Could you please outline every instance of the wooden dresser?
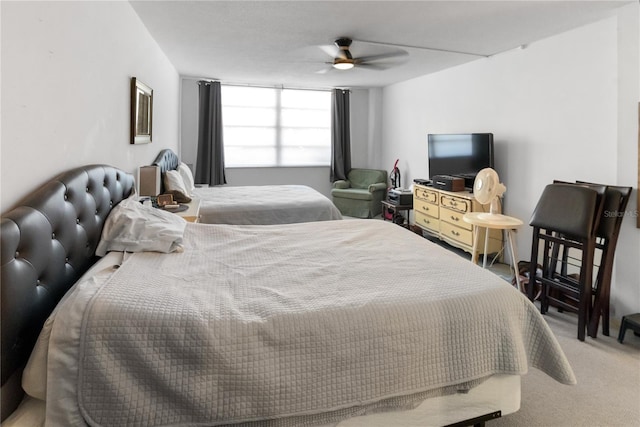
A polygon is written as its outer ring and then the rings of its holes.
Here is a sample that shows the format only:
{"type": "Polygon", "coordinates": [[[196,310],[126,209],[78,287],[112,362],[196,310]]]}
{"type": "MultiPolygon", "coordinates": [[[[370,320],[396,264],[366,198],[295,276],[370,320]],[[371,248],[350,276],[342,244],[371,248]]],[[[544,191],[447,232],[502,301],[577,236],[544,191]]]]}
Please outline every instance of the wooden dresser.
{"type": "MultiPolygon", "coordinates": [[[[415,184],[413,194],[414,224],[418,226],[430,234],[446,242],[467,252],[472,253],[474,236],[472,225],[463,221],[462,216],[468,212],[489,212],[489,205],[482,205],[476,201],[472,193],[467,191],[457,192],[451,192],[415,184]]],[[[498,253],[503,247],[501,230],[490,230],[487,253],[498,253]]],[[[480,254],[484,253],[485,228],[480,228],[478,237],[479,241],[478,248],[480,254]]]]}

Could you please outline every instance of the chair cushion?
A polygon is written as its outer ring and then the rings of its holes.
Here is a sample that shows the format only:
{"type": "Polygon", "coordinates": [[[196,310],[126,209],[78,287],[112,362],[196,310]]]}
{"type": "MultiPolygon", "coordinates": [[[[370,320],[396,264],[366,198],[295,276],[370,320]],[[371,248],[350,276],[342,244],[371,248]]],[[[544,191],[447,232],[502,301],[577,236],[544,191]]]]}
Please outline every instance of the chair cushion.
{"type": "Polygon", "coordinates": [[[369,201],[373,199],[373,195],[366,189],[351,188],[345,189],[341,189],[335,188],[331,190],[331,194],[333,197],[344,198],[369,201]]]}
{"type": "Polygon", "coordinates": [[[370,184],[381,182],[386,184],[387,178],[387,174],[385,170],[363,169],[355,169],[351,169],[351,170],[348,174],[348,178],[353,188],[367,189],[370,184]]]}
{"type": "Polygon", "coordinates": [[[594,219],[598,194],[594,189],[570,184],[557,184],[546,185],[529,222],[531,226],[556,231],[566,235],[581,238],[593,237],[594,219]]]}

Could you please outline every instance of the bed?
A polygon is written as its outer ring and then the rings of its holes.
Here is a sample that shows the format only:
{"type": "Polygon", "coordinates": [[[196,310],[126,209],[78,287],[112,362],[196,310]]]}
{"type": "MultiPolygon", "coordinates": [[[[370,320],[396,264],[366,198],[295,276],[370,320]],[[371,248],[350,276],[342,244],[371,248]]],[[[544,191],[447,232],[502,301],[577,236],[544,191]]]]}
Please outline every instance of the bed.
{"type": "MultiPolygon", "coordinates": [[[[520,404],[520,376],[535,366],[562,384],[575,384],[575,377],[562,351],[539,312],[520,292],[494,275],[404,229],[387,222],[371,220],[333,221],[267,225],[183,224],[178,216],[166,212],[163,221],[179,223],[182,234],[158,232],[156,240],[171,240],[167,253],[139,249],[134,253],[111,250],[96,263],[95,251],[106,251],[103,242],[123,217],[123,212],[151,210],[129,196],[133,183],[129,175],[108,166],[87,166],[63,174],[2,217],[2,374],[3,418],[22,400],[21,383],[29,394],[4,425],[40,425],[46,415],[48,425],[219,425],[274,426],[322,425],[357,426],[443,425],[466,420],[467,424],[516,411],[520,404]],[[382,262],[388,247],[393,247],[394,260],[382,262]]],[[[144,216],[145,230],[157,226],[144,216]]]]}
{"type": "MultiPolygon", "coordinates": [[[[329,199],[310,187],[303,185],[261,185],[259,186],[227,186],[197,187],[192,191],[193,196],[200,199],[200,211],[199,222],[214,224],[280,224],[342,219],[341,213],[329,199]]],[[[177,169],[180,164],[178,156],[171,150],[165,149],[160,152],[152,164],[158,166],[163,175],[168,171],[177,169]]]]}

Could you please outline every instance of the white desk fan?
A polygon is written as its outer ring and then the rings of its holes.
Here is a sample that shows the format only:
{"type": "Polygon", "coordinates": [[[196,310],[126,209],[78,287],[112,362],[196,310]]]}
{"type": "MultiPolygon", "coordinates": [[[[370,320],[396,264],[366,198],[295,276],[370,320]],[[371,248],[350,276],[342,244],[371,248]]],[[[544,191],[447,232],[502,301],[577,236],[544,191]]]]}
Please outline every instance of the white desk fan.
{"type": "Polygon", "coordinates": [[[497,172],[491,168],[485,168],[480,171],[475,178],[473,190],[475,199],[483,205],[490,204],[490,212],[471,212],[464,214],[463,221],[470,223],[474,226],[474,236],[472,252],[472,262],[476,263],[478,254],[479,227],[485,228],[483,268],[487,266],[487,260],[489,233],[489,229],[495,229],[504,230],[507,234],[507,240],[511,253],[511,257],[516,283],[519,290],[524,291],[520,278],[517,265],[518,258],[516,245],[514,244],[513,233],[517,228],[523,224],[521,220],[497,213],[499,210],[498,206],[499,200],[506,190],[505,184],[500,183],[497,172]]]}
{"type": "Polygon", "coordinates": [[[490,203],[490,209],[489,213],[479,214],[478,217],[487,220],[496,221],[500,221],[504,216],[498,213],[499,211],[499,198],[503,195],[506,190],[506,186],[499,181],[499,177],[496,171],[491,168],[483,168],[477,175],[474,182],[473,191],[475,199],[480,203],[484,205],[490,203]]]}

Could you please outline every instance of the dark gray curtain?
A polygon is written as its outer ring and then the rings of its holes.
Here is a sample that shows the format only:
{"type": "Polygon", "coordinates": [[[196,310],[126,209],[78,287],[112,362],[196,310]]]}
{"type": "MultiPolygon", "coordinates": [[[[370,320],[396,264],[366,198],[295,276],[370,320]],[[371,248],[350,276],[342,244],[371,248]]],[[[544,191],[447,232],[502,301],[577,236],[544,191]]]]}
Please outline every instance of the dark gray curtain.
{"type": "Polygon", "coordinates": [[[220,82],[199,81],[199,102],[198,145],[195,172],[195,183],[213,185],[226,184],[224,161],[223,126],[222,121],[221,92],[221,87],[220,82]]]}
{"type": "Polygon", "coordinates": [[[350,93],[348,90],[334,89],[332,93],[332,155],[330,177],[331,182],[342,179],[346,179],[347,174],[351,169],[350,134],[350,109],[349,105],[350,93]]]}

